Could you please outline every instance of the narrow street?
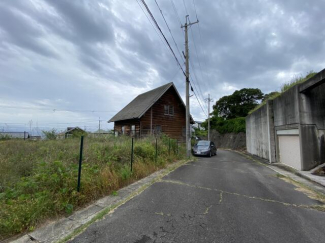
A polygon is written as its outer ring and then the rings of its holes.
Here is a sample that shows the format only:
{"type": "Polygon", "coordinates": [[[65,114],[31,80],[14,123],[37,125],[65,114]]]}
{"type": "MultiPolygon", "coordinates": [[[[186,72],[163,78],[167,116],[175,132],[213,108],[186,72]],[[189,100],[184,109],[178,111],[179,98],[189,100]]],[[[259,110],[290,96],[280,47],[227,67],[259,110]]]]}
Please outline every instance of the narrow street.
{"type": "Polygon", "coordinates": [[[315,204],[320,206],[320,202],[310,198],[302,192],[295,190],[295,186],[284,181],[271,169],[247,159],[237,153],[228,151],[218,151],[218,155],[210,158],[199,158],[195,161],[182,166],[160,180],[101,220],[93,224],[84,232],[75,238],[72,242],[132,242],[136,243],[155,242],[296,242],[324,242],[325,232],[325,213],[314,209],[315,204]]]}

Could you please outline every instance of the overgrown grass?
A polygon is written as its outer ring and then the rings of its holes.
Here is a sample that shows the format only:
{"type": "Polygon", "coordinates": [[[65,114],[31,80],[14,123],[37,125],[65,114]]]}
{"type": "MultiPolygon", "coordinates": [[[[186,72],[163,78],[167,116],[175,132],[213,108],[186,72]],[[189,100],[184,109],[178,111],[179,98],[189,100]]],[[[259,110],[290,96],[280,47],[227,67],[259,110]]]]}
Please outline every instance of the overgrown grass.
{"type": "Polygon", "coordinates": [[[282,93],[288,90],[294,86],[296,85],[304,82],[311,78],[317,74],[316,72],[310,71],[310,73],[309,71],[305,77],[302,77],[302,76],[294,78],[293,80],[282,85],[281,90],[282,93]]]}
{"type": "Polygon", "coordinates": [[[279,92],[274,92],[273,94],[268,97],[268,98],[264,100],[253,109],[248,112],[248,114],[250,114],[257,110],[266,104],[268,100],[272,100],[280,96],[282,94],[279,92]]]}
{"type": "Polygon", "coordinates": [[[112,136],[104,138],[85,138],[82,169],[81,186],[81,192],[76,192],[77,182],[80,139],[74,139],[37,141],[9,140],[0,142],[0,241],[15,234],[30,230],[34,230],[36,226],[48,219],[70,214],[76,209],[105,195],[115,194],[118,189],[155,171],[176,160],[183,159],[184,155],[184,147],[179,146],[177,150],[175,141],[164,137],[158,140],[158,155],[156,160],[155,141],[154,137],[134,141],[134,155],[133,172],[130,171],[131,139],[127,137],[116,138],[112,136]],[[169,155],[169,141],[171,145],[169,155]]]}
{"type": "Polygon", "coordinates": [[[281,86],[281,91],[279,92],[275,92],[270,96],[258,105],[247,114],[250,114],[257,110],[266,104],[268,100],[272,100],[281,95],[288,90],[296,85],[297,85],[306,81],[311,78],[317,74],[316,72],[311,71],[307,73],[308,74],[304,77],[300,76],[295,78],[289,82],[285,83],[281,86]]]}

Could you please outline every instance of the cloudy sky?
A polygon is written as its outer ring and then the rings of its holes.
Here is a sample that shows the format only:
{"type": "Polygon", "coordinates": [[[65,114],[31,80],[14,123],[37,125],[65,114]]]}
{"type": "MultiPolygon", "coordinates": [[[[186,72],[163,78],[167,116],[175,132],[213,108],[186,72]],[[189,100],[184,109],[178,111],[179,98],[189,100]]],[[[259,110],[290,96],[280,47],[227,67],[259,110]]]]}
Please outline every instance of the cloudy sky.
{"type": "MultiPolygon", "coordinates": [[[[138,94],[172,81],[184,99],[185,92],[185,79],[172,54],[151,22],[149,16],[140,0],[97,0],[0,0],[0,130],[11,131],[37,131],[53,128],[62,130],[68,126],[79,126],[91,131],[97,130],[100,116],[102,128],[108,129],[114,126],[106,122],[138,94]]],[[[203,99],[210,94],[215,101],[221,97],[241,88],[260,88],[264,93],[279,90],[282,84],[297,76],[304,75],[310,70],[319,71],[325,68],[325,33],[324,0],[197,0],[156,0],[172,33],[172,38],[155,0],[145,0],[148,6],[184,68],[184,61],[180,53],[184,48],[184,32],[179,25],[184,24],[186,13],[192,22],[199,18],[199,23],[191,27],[189,33],[191,83],[201,103],[203,110],[194,95],[191,99],[191,112],[195,120],[205,120],[207,105],[203,99]]]]}

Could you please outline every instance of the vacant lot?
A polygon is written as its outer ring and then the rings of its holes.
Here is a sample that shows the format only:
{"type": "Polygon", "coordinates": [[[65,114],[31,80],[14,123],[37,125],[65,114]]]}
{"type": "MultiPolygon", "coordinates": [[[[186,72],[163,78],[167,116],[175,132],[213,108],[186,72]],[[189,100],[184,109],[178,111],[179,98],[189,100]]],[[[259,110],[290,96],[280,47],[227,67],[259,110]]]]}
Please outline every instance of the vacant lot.
{"type": "Polygon", "coordinates": [[[148,138],[134,141],[134,155],[133,172],[130,171],[131,145],[131,139],[127,137],[85,138],[84,142],[83,160],[80,192],[76,192],[77,182],[80,139],[36,141],[8,140],[10,141],[0,141],[0,240],[27,230],[32,230],[47,219],[58,217],[65,214],[71,214],[75,209],[103,196],[113,193],[118,189],[159,169],[163,168],[166,164],[184,158],[183,147],[177,146],[175,141],[165,137],[158,139],[158,151],[156,160],[156,143],[155,138],[148,138]]]}

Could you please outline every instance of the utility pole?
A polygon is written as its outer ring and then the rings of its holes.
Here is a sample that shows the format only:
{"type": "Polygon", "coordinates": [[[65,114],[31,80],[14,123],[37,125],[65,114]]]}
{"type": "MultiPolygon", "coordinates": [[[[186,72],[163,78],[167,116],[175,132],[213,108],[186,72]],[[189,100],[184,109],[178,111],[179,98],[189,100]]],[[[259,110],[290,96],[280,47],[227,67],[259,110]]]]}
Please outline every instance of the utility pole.
{"type": "Polygon", "coordinates": [[[186,153],[187,157],[190,157],[191,146],[190,127],[190,111],[189,92],[189,58],[188,39],[188,27],[199,22],[198,19],[196,22],[190,23],[187,22],[189,15],[186,15],[186,20],[185,25],[182,25],[181,28],[185,28],[185,50],[186,70],[186,153]]]}
{"type": "Polygon", "coordinates": [[[208,140],[210,140],[210,102],[214,102],[213,101],[210,97],[210,94],[208,94],[208,98],[206,99],[205,99],[208,103],[208,140]]]}
{"type": "Polygon", "coordinates": [[[98,133],[100,133],[100,125],[101,121],[99,116],[99,128],[98,133]]]}

